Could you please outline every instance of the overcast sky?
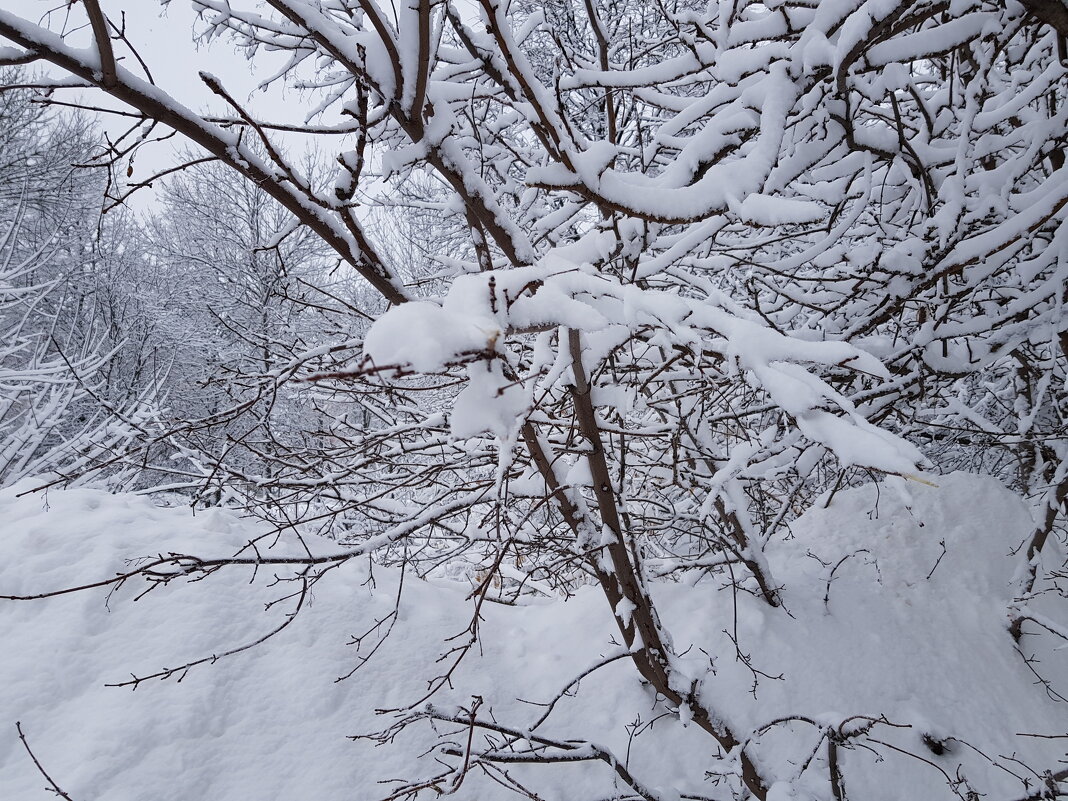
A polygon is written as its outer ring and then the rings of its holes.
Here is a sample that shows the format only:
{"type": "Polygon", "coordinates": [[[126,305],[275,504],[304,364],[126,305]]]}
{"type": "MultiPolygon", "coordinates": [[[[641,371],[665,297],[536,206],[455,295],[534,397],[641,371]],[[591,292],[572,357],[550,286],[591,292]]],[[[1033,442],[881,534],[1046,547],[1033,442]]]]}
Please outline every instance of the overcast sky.
{"type": "MultiPolygon", "coordinates": [[[[193,40],[196,17],[188,0],[174,0],[165,8],[159,0],[101,0],[101,6],[110,18],[117,21],[125,14],[129,37],[149,66],[157,83],[190,107],[201,108],[213,98],[197,77],[198,70],[205,70],[220,76],[237,95],[243,97],[256,87],[247,60],[228,40],[217,41],[210,46],[198,47],[193,40]]],[[[74,45],[88,46],[91,39],[80,4],[68,11],[64,0],[2,0],[8,9],[57,32],[82,29],[68,40],[74,45]]]]}
{"type": "MultiPolygon", "coordinates": [[[[198,71],[206,71],[218,76],[231,94],[265,117],[275,121],[300,122],[304,119],[303,105],[296,93],[273,88],[265,92],[257,90],[258,79],[253,74],[245,54],[237,51],[231,39],[220,39],[208,45],[194,42],[196,17],[188,0],[173,0],[166,9],[158,0],[101,0],[101,6],[110,18],[118,21],[125,12],[128,35],[149,67],[156,83],[183,104],[197,111],[229,112],[198,78],[198,71]]],[[[88,47],[92,40],[80,4],[68,11],[64,0],[0,0],[7,9],[56,32],[77,31],[68,40],[72,46],[88,47]]],[[[142,149],[136,158],[134,181],[173,164],[176,152],[185,143],[175,142],[142,149]]],[[[120,103],[110,102],[101,92],[67,92],[62,98],[113,108],[123,108],[120,103]]],[[[262,78],[283,57],[261,52],[257,60],[262,78]]],[[[128,122],[101,114],[106,131],[114,135],[125,129],[128,122]]],[[[148,190],[142,190],[135,206],[143,208],[152,202],[148,190]]],[[[124,65],[140,75],[137,65],[128,59],[124,65]]],[[[122,46],[117,44],[117,55],[121,55],[122,46]]]]}

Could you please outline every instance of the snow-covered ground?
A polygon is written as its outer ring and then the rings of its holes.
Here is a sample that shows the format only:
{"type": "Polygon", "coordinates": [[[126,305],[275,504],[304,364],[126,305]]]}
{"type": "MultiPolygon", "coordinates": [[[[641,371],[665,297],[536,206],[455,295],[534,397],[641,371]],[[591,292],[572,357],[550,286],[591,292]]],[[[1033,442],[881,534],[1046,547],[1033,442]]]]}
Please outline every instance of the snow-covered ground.
{"type": "MultiPolygon", "coordinates": [[[[226,569],[197,582],[174,581],[147,594],[141,581],[32,601],[0,601],[0,799],[53,798],[17,736],[17,720],[46,771],[76,801],[244,801],[248,799],[370,800],[390,795],[389,779],[433,776],[442,768],[421,753],[438,741],[428,725],[415,726],[384,746],[347,737],[387,727],[394,718],[374,711],[415,703],[449,663],[435,663],[471,621],[470,586],[406,578],[393,634],[362,669],[339,683],[358,661],[349,639],[389,616],[397,596],[398,572],[351,561],[323,577],[296,622],[260,646],[172,677],[129,687],[106,687],[252,642],[284,621],[293,602],[264,605],[295,590],[282,571],[226,569]]],[[[794,538],[770,546],[767,559],[783,589],[784,610],[710,583],[660,585],[655,594],[662,618],[702,696],[740,732],[792,715],[835,726],[857,714],[885,720],[839,748],[845,791],[855,801],[967,797],[969,786],[991,799],[1023,799],[1041,785],[1029,770],[1063,770],[1068,740],[1027,735],[1068,735],[1068,705],[1048,695],[1016,650],[1005,625],[1014,550],[1033,526],[1026,504],[991,479],[955,473],[941,478],[937,489],[911,484],[906,494],[886,484],[841,492],[793,526],[794,538]],[[923,743],[924,733],[945,744],[939,756],[923,743]]],[[[16,497],[24,484],[0,492],[0,595],[32,594],[100,580],[131,568],[130,560],[168,552],[228,555],[264,530],[225,511],[158,507],[145,498],[82,488],[16,497]]],[[[481,639],[434,702],[447,707],[481,697],[480,717],[525,730],[543,715],[548,702],[579,673],[614,651],[612,619],[599,592],[591,587],[570,600],[518,607],[484,604],[481,639]]],[[[689,794],[719,799],[725,792],[705,777],[720,766],[712,738],[657,703],[624,658],[584,678],[574,695],[563,698],[537,732],[546,736],[597,741],[629,761],[630,772],[666,800],[689,794]]],[[[754,750],[768,774],[779,778],[772,799],[832,798],[820,728],[797,720],[770,727],[754,750]]],[[[508,766],[539,798],[580,801],[618,797],[607,764],[508,766]]],[[[519,797],[474,771],[454,795],[470,800],[519,797]]],[[[1036,669],[1062,692],[1068,690],[1068,651],[1046,651],[1036,669]]],[[[308,540],[311,550],[332,551],[334,543],[308,540]]],[[[1025,649],[1046,648],[1038,638],[1025,638],[1025,649]]]]}

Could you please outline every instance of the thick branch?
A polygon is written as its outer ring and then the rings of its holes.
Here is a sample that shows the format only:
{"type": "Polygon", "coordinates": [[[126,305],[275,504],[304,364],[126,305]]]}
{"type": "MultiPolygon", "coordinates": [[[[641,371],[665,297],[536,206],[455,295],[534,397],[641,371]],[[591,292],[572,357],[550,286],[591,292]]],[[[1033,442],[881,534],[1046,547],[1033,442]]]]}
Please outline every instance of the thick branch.
{"type": "Polygon", "coordinates": [[[83,0],[90,21],[100,60],[101,84],[105,89],[112,89],[117,83],[116,67],[114,54],[108,30],[108,24],[97,0],[83,0]]]}
{"type": "Polygon", "coordinates": [[[85,56],[85,52],[69,48],[59,36],[43,28],[26,22],[10,12],[0,9],[0,35],[38,54],[44,59],[77,77],[103,89],[113,97],[178,132],[253,182],[317,234],[346,261],[350,264],[391,303],[402,303],[408,295],[360,231],[356,241],[350,241],[329,219],[327,210],[319,206],[316,199],[283,182],[233,135],[219,128],[160,93],[158,89],[121,68],[116,68],[115,84],[109,87],[103,84],[100,64],[85,56]]]}
{"type": "Polygon", "coordinates": [[[1021,4],[1026,8],[1028,12],[1043,22],[1049,25],[1062,37],[1068,37],[1068,8],[1062,0],[1020,0],[1021,4]]]}

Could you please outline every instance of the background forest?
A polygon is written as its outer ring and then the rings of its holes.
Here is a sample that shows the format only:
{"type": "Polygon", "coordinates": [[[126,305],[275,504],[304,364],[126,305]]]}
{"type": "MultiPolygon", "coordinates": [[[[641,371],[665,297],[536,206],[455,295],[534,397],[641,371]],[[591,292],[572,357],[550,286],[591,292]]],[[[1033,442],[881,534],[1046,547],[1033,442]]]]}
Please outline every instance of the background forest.
{"type": "Polygon", "coordinates": [[[0,633],[18,646],[0,674],[13,715],[0,760],[13,785],[76,798],[329,798],[730,799],[1047,799],[1068,797],[1068,312],[1068,182],[1065,171],[1068,11],[1046,0],[549,1],[193,0],[198,44],[237,48],[276,107],[233,94],[224,78],[187,68],[215,100],[196,112],[152,76],[152,59],[116,2],[83,1],[0,12],[0,516],[13,522],[0,539],[0,633]],[[153,750],[177,730],[180,771],[153,750]],[[37,673],[55,652],[67,666],[37,673]]]}

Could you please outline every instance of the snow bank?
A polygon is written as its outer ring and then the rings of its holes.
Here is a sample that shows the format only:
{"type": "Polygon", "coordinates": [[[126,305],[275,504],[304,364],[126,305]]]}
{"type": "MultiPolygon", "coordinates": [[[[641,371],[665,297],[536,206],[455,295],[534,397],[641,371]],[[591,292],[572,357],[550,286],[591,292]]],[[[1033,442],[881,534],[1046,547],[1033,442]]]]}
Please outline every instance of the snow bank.
{"type": "MultiPolygon", "coordinates": [[[[196,583],[173,582],[140,597],[144,583],[29,602],[0,601],[0,796],[13,799],[48,798],[43,781],[18,741],[14,723],[20,720],[38,757],[61,786],[78,801],[235,801],[247,799],[376,799],[390,794],[389,778],[433,775],[440,767],[416,756],[435,742],[429,729],[410,731],[381,749],[345,737],[389,724],[373,711],[416,701],[443,666],[434,662],[470,619],[469,587],[407,578],[394,634],[362,670],[338,683],[357,661],[350,639],[393,611],[397,573],[352,562],[327,574],[294,624],[260,647],[193,670],[181,681],[146,681],[135,690],[104,687],[252,641],[283,621],[292,604],[263,605],[292,591],[292,584],[274,584],[275,571],[224,570],[196,583]]],[[[1057,768],[1066,743],[1019,734],[1064,734],[1068,706],[1049,699],[1014,649],[1004,624],[1013,549],[1032,525],[1022,501],[988,478],[943,476],[940,488],[876,486],[836,494],[827,509],[813,510],[793,527],[794,538],[769,547],[768,560],[783,589],[786,611],[768,608],[746,593],[735,594],[707,583],[659,586],[656,599],[687,671],[737,732],[792,714],[831,724],[861,713],[910,727],[877,726],[862,749],[840,750],[846,790],[854,800],[955,798],[943,775],[962,776],[989,799],[1022,797],[1024,769],[1010,756],[1036,768],[1057,768]],[[924,732],[946,743],[945,753],[935,756],[922,742],[924,732]],[[737,655],[732,636],[755,669],[779,679],[754,674],[737,655]],[[995,767],[971,746],[1007,768],[995,767]]],[[[229,513],[157,507],[145,499],[80,489],[16,498],[17,487],[0,492],[0,594],[32,593],[103,578],[129,568],[127,560],[167,551],[231,554],[264,530],[229,513]]],[[[602,597],[591,587],[570,601],[522,607],[484,606],[481,649],[471,652],[437,703],[459,705],[480,694],[483,713],[522,729],[545,711],[517,700],[548,701],[577,674],[613,650],[610,618],[602,597]]],[[[663,712],[623,659],[585,678],[576,695],[562,700],[539,733],[597,741],[625,756],[630,723],[648,723],[663,712]]],[[[633,739],[630,771],[666,798],[678,792],[724,797],[704,776],[717,765],[711,738],[669,713],[633,739]]],[[[759,759],[779,781],[774,798],[830,798],[822,750],[799,780],[792,777],[817,743],[818,730],[798,722],[769,729],[755,748],[759,759]]],[[[612,775],[603,764],[509,767],[544,798],[565,801],[613,797],[612,775]]],[[[473,773],[454,796],[461,799],[505,798],[507,791],[473,773]]],[[[1062,687],[1068,672],[1062,658],[1039,666],[1062,687]]]]}

